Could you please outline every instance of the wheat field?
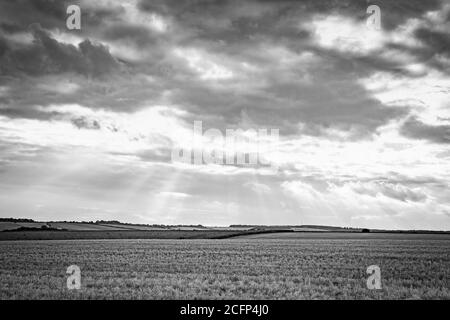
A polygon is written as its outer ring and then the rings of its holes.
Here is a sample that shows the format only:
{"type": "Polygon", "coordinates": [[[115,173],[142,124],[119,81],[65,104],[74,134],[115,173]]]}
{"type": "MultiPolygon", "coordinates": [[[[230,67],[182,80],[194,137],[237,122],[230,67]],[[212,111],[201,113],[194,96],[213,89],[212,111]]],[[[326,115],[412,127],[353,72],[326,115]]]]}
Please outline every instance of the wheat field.
{"type": "Polygon", "coordinates": [[[260,237],[219,240],[66,240],[34,241],[0,241],[0,299],[7,299],[450,299],[450,237],[446,235],[398,235],[386,238],[363,238],[359,236],[325,236],[313,235],[309,238],[305,235],[297,239],[292,236],[261,235],[260,237]],[[367,276],[366,269],[370,265],[378,265],[381,270],[382,290],[369,290],[366,285],[367,276]],[[81,290],[67,290],[67,266],[76,264],[81,270],[81,290]]]}

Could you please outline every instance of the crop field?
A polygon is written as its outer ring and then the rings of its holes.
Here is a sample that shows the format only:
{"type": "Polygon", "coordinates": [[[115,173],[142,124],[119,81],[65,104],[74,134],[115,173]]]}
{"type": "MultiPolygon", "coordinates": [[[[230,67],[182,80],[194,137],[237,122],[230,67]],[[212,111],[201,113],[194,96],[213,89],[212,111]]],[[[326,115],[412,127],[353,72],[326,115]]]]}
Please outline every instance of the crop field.
{"type": "Polygon", "coordinates": [[[173,240],[161,239],[129,240],[125,239],[101,240],[0,241],[0,299],[228,299],[450,299],[450,237],[446,235],[373,235],[364,238],[360,235],[332,235],[304,234],[299,239],[290,234],[271,234],[220,240],[173,240]],[[382,290],[369,290],[366,285],[367,276],[366,270],[369,265],[378,265],[381,270],[382,290]],[[78,265],[81,271],[81,290],[68,290],[66,284],[67,277],[66,270],[69,265],[78,265]]]}
{"type": "Polygon", "coordinates": [[[234,230],[146,230],[83,230],[77,231],[73,230],[69,231],[47,231],[38,229],[31,231],[8,231],[0,232],[0,241],[11,240],[82,240],[105,239],[222,239],[261,233],[279,233],[277,232],[290,233],[283,230],[267,230],[259,231],[255,230],[251,231],[234,230]]]}

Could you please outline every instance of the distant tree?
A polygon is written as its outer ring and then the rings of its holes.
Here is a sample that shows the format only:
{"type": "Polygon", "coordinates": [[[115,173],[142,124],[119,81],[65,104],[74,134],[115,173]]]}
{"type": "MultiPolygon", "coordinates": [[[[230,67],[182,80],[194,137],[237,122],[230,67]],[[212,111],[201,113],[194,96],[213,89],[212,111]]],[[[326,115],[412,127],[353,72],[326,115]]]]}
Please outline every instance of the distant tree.
{"type": "Polygon", "coordinates": [[[31,223],[35,222],[35,221],[31,219],[19,218],[0,218],[0,222],[16,222],[21,223],[19,222],[26,223],[31,223]]]}
{"type": "Polygon", "coordinates": [[[365,228],[360,231],[363,233],[370,233],[370,230],[365,228]]]}

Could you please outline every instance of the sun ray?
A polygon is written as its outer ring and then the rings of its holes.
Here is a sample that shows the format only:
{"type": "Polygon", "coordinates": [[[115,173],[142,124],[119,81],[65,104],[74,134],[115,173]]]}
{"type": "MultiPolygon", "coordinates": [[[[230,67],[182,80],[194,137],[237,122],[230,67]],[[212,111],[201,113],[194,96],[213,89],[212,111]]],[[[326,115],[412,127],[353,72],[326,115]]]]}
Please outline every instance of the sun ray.
{"type": "Polygon", "coordinates": [[[155,190],[150,196],[147,203],[147,207],[145,213],[147,216],[151,216],[153,219],[160,218],[168,221],[174,218],[170,216],[170,212],[164,212],[163,210],[167,208],[169,198],[161,195],[160,192],[172,192],[176,191],[175,188],[178,184],[180,179],[181,174],[180,170],[175,169],[174,171],[170,170],[171,173],[169,175],[164,181],[158,191],[155,190]]]}

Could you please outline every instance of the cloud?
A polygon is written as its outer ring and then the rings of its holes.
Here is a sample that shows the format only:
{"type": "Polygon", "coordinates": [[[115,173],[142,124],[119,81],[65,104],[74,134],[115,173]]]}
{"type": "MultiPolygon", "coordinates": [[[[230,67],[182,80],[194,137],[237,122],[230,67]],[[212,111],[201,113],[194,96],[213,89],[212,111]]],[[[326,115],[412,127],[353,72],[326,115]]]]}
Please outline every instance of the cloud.
{"type": "Polygon", "coordinates": [[[190,195],[185,193],[175,192],[163,191],[165,192],[160,192],[159,191],[158,196],[174,198],[179,199],[184,199],[190,197],[190,195]]]}
{"type": "Polygon", "coordinates": [[[403,125],[401,129],[402,134],[415,139],[424,139],[434,143],[446,144],[450,143],[450,124],[446,125],[432,125],[426,124],[420,121],[413,117],[407,120],[403,125]]]}
{"type": "Polygon", "coordinates": [[[80,117],[72,119],[71,118],[71,123],[75,125],[77,128],[82,129],[80,128],[91,129],[95,129],[97,130],[101,128],[98,122],[99,121],[94,120],[90,121],[84,117],[80,117]]]}
{"type": "Polygon", "coordinates": [[[14,75],[26,74],[24,75],[39,76],[49,74],[54,74],[68,72],[75,72],[86,76],[99,77],[103,76],[119,68],[120,66],[117,60],[111,56],[106,47],[100,44],[94,44],[87,40],[83,41],[76,47],[72,45],[63,44],[50,37],[49,33],[44,30],[38,24],[34,24],[30,27],[30,31],[34,39],[32,44],[16,49],[7,49],[0,58],[1,73],[5,74],[14,75]]]}
{"type": "Polygon", "coordinates": [[[387,36],[384,32],[373,29],[367,28],[364,21],[358,21],[349,17],[344,17],[340,15],[328,15],[324,16],[319,16],[305,26],[312,29],[311,31],[318,44],[324,48],[336,50],[356,55],[366,55],[380,49],[384,46],[387,36]]]}
{"type": "Polygon", "coordinates": [[[413,190],[400,184],[396,184],[385,182],[372,181],[362,183],[358,182],[354,183],[348,183],[347,186],[348,186],[357,193],[369,195],[375,197],[381,195],[394,199],[401,201],[405,201],[422,202],[427,199],[427,195],[422,192],[419,188],[413,190]]]}
{"type": "Polygon", "coordinates": [[[376,181],[354,181],[334,183],[328,183],[326,190],[322,191],[313,185],[302,180],[284,181],[280,186],[297,204],[299,214],[304,220],[323,221],[332,225],[335,220],[341,223],[363,226],[372,225],[372,227],[387,225],[394,226],[400,224],[408,228],[414,229],[430,219],[446,220],[447,205],[427,196],[424,190],[430,190],[419,187],[413,189],[401,184],[376,181]],[[422,222],[415,220],[418,215],[422,216],[422,222]]]}
{"type": "Polygon", "coordinates": [[[256,193],[264,194],[265,193],[269,193],[271,192],[271,188],[268,185],[256,182],[248,182],[244,184],[244,187],[246,187],[250,189],[256,193]]]}
{"type": "Polygon", "coordinates": [[[18,142],[32,144],[39,148],[50,146],[54,149],[72,147],[83,148],[97,153],[121,155],[130,154],[147,159],[152,155],[156,158],[161,157],[156,150],[170,148],[172,141],[182,142],[182,138],[189,139],[190,132],[178,118],[176,109],[162,106],[154,106],[135,113],[123,113],[104,110],[95,110],[75,104],[66,104],[64,105],[52,105],[44,107],[40,106],[34,108],[36,113],[46,115],[41,119],[31,118],[27,119],[19,118],[13,119],[0,116],[0,139],[11,143],[18,142]],[[153,150],[152,154],[148,150],[153,150]]]}
{"type": "Polygon", "coordinates": [[[57,219],[66,202],[68,216],[77,213],[76,207],[97,208],[119,220],[189,222],[196,219],[210,223],[297,223],[300,216],[303,222],[391,228],[429,227],[434,229],[448,226],[450,166],[448,146],[449,106],[448,4],[437,0],[380,0],[382,31],[366,29],[366,1],[234,1],[185,0],[67,1],[22,0],[0,2],[0,171],[1,205],[14,213],[36,215],[35,199],[42,200],[52,218],[57,219]],[[171,163],[171,153],[173,146],[190,147],[193,121],[203,121],[204,129],[279,129],[280,139],[269,159],[277,167],[249,167],[171,163]],[[65,21],[67,4],[79,4],[82,12],[82,30],[66,30],[65,21]]]}

